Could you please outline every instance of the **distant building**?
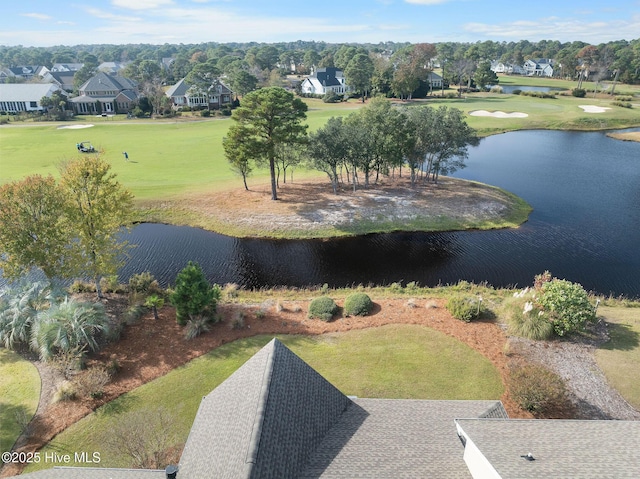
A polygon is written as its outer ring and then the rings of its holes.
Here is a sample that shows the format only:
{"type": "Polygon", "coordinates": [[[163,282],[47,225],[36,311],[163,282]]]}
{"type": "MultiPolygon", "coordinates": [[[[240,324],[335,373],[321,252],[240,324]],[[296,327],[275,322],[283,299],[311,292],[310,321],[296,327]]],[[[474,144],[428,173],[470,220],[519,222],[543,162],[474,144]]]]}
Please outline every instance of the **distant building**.
{"type": "Polygon", "coordinates": [[[341,69],[332,67],[318,69],[304,80],[301,85],[301,92],[307,94],[312,94],[323,95],[330,91],[332,91],[337,94],[343,94],[348,92],[352,89],[346,84],[344,75],[341,69]]]}
{"type": "Polygon", "coordinates": [[[166,91],[166,96],[171,99],[173,107],[177,109],[182,107],[199,108],[219,109],[232,104],[233,99],[233,91],[223,83],[219,81],[212,85],[208,92],[204,92],[198,91],[191,87],[183,78],[166,91]]]}
{"type": "Polygon", "coordinates": [[[531,59],[527,60],[523,66],[524,71],[527,76],[540,76],[553,77],[553,60],[549,59],[531,59]]]}
{"type": "Polygon", "coordinates": [[[21,83],[17,84],[0,84],[0,112],[5,113],[12,113],[42,111],[44,110],[39,101],[44,97],[50,97],[56,92],[60,92],[65,96],[68,94],[56,85],[48,83],[21,83]]]}
{"type": "Polygon", "coordinates": [[[75,97],[70,100],[76,114],[91,114],[125,112],[130,112],[133,108],[138,99],[137,84],[132,80],[116,75],[110,75],[103,72],[99,72],[82,85],[79,89],[79,96],[75,97]]]}

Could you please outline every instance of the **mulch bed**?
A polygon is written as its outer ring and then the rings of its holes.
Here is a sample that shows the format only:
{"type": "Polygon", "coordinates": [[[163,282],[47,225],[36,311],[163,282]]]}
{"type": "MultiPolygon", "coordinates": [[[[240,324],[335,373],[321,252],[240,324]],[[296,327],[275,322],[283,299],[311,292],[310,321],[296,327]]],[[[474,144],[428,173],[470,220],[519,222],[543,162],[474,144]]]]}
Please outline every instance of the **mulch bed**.
{"type": "MultiPolygon", "coordinates": [[[[445,308],[442,300],[424,300],[390,299],[375,301],[376,306],[371,315],[364,317],[348,317],[328,322],[307,319],[308,301],[269,301],[260,305],[222,304],[217,309],[223,321],[214,325],[210,331],[192,340],[185,340],[183,328],[175,322],[175,310],[169,306],[160,310],[158,321],[149,312],[138,323],[126,326],[119,341],[111,343],[89,358],[89,366],[117,361],[120,367],[119,371],[105,388],[102,398],[49,403],[57,384],[43,385],[41,399],[47,406],[40,409],[30,426],[30,435],[17,451],[34,451],[42,447],[59,433],[103,404],[196,358],[227,342],[260,334],[296,334],[315,335],[375,327],[390,324],[413,324],[427,326],[460,340],[489,359],[500,373],[505,384],[508,376],[508,359],[505,354],[506,334],[498,325],[489,321],[467,323],[454,319],[445,308]],[[244,326],[238,330],[232,327],[233,320],[240,312],[244,313],[244,326]],[[259,320],[254,313],[259,309],[265,312],[259,320]]],[[[501,399],[511,418],[530,418],[530,414],[521,410],[509,396],[508,390],[501,399]]],[[[115,296],[108,299],[106,306],[122,310],[124,298],[115,296]]],[[[21,467],[4,467],[0,478],[20,473],[21,467]]]]}

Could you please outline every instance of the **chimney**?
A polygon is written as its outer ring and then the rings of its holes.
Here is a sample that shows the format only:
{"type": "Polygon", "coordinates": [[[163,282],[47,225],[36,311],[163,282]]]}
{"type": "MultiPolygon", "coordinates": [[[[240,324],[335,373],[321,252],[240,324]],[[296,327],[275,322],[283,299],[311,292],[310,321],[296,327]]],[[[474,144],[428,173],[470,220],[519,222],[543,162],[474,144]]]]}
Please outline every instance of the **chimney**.
{"type": "Polygon", "coordinates": [[[167,465],[165,469],[166,479],[176,479],[178,470],[178,467],[174,465],[167,465]]]}

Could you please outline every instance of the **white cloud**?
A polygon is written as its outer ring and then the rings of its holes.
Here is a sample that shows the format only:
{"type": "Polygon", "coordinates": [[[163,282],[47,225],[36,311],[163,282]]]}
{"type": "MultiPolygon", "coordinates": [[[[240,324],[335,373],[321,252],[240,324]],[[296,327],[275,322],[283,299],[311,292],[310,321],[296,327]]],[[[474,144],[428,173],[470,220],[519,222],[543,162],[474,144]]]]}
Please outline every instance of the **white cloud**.
{"type": "Polygon", "coordinates": [[[137,10],[148,10],[152,9],[163,8],[174,4],[173,0],[111,0],[112,5],[123,8],[137,10]]]}
{"type": "Polygon", "coordinates": [[[88,14],[100,19],[105,20],[114,21],[116,22],[121,21],[130,23],[131,22],[140,22],[143,20],[141,18],[128,15],[118,15],[96,8],[86,7],[85,10],[88,14]]]}
{"type": "Polygon", "coordinates": [[[50,16],[45,14],[35,13],[27,13],[23,14],[19,14],[22,16],[39,20],[46,21],[50,20],[53,18],[50,16]]]}
{"type": "Polygon", "coordinates": [[[640,16],[636,16],[631,19],[625,20],[594,21],[590,22],[579,20],[563,20],[556,17],[552,17],[535,21],[516,21],[497,24],[469,23],[463,26],[465,31],[491,38],[528,39],[534,41],[545,39],[556,39],[562,41],[574,41],[579,40],[596,43],[625,39],[629,40],[637,38],[637,33],[640,29],[640,16]]]}

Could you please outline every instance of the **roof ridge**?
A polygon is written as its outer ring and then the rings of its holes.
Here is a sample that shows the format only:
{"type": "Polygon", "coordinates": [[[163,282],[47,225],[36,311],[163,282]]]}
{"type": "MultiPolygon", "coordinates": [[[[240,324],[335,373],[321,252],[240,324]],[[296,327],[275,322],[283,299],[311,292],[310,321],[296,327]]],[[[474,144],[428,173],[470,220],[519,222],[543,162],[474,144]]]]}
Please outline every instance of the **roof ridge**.
{"type": "Polygon", "coordinates": [[[266,345],[271,349],[268,354],[263,373],[258,401],[257,402],[253,424],[247,449],[246,460],[246,464],[256,464],[259,451],[265,415],[265,411],[267,407],[271,385],[271,380],[277,351],[276,346],[281,343],[275,337],[266,345]]]}

